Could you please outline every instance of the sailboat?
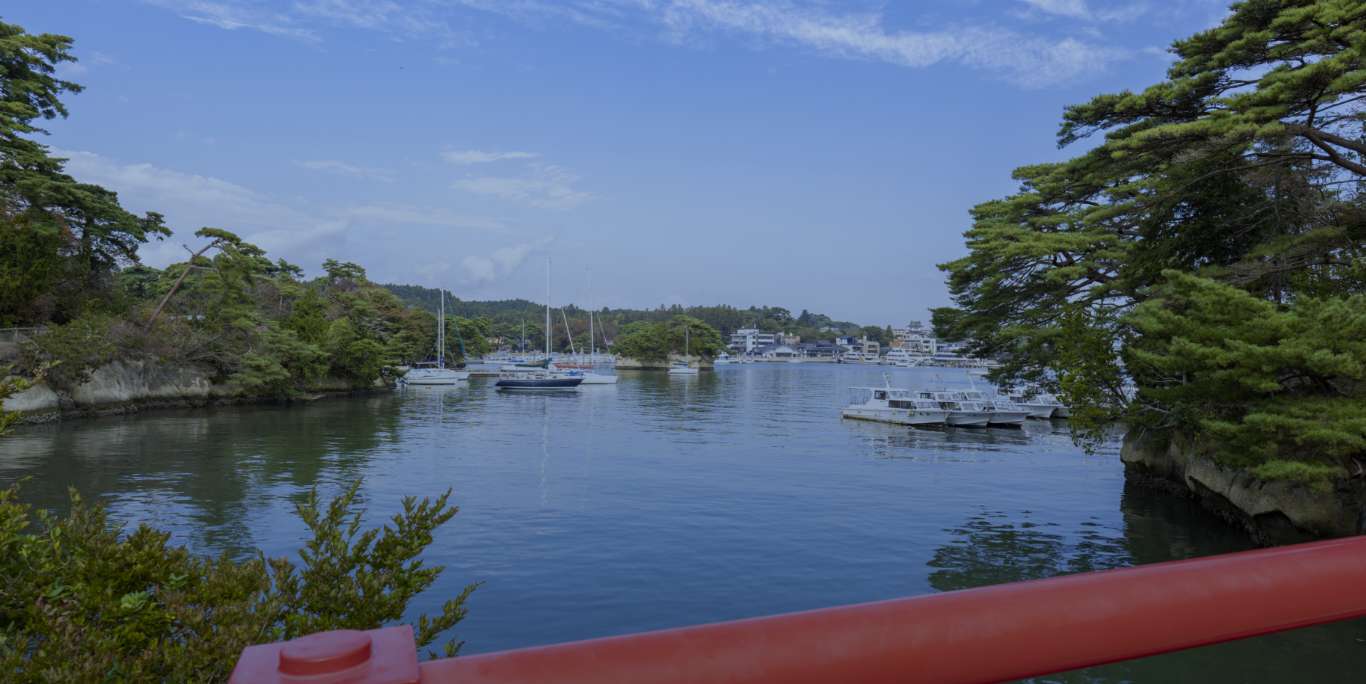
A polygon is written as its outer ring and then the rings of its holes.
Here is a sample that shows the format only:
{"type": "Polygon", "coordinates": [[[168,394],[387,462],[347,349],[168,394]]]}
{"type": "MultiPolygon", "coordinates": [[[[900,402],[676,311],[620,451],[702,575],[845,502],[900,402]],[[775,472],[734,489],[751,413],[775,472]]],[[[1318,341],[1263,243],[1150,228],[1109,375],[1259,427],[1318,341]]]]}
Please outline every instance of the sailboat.
{"type": "MultiPolygon", "coordinates": [[[[596,353],[595,334],[593,322],[593,312],[591,304],[589,308],[590,342],[590,351],[587,370],[580,372],[584,385],[617,385],[618,375],[612,374],[596,373],[596,353]]],[[[568,324],[566,318],[566,329],[568,334],[568,324]]],[[[591,286],[591,274],[590,276],[590,288],[591,286]]]]}
{"type": "MultiPolygon", "coordinates": [[[[673,362],[667,373],[671,375],[695,375],[699,374],[698,368],[691,366],[687,360],[673,362]]],[[[685,325],[685,358],[690,357],[690,327],[685,325]]]]}
{"type": "Polygon", "coordinates": [[[518,391],[545,391],[574,390],[583,382],[583,378],[551,367],[550,360],[551,344],[550,279],[550,261],[547,257],[546,266],[545,344],[546,367],[503,367],[494,386],[501,390],[518,391]]]}
{"type": "Polygon", "coordinates": [[[440,297],[440,310],[437,329],[437,359],[435,364],[418,363],[403,376],[404,383],[411,385],[453,385],[459,382],[468,380],[470,372],[445,368],[445,332],[444,291],[443,287],[440,297]]]}

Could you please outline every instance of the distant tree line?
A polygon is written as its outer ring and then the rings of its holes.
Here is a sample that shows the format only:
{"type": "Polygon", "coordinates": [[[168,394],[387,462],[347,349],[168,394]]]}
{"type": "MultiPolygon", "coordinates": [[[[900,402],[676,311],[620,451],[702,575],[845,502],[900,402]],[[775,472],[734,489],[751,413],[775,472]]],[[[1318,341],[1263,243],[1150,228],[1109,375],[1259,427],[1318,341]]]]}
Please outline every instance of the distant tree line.
{"type": "MultiPolygon", "coordinates": [[[[684,306],[674,305],[648,309],[603,308],[593,312],[595,336],[599,349],[624,334],[626,327],[634,323],[667,323],[680,316],[691,317],[715,329],[725,341],[737,329],[750,328],[799,336],[804,340],[829,339],[839,335],[868,336],[883,343],[890,342],[891,333],[888,327],[863,326],[803,310],[797,317],[783,307],[684,306]]],[[[492,337],[510,341],[514,348],[520,345],[524,325],[529,349],[539,349],[543,344],[544,304],[522,299],[484,301],[452,299],[447,295],[447,313],[473,320],[483,320],[492,337]]],[[[568,352],[572,335],[574,349],[589,348],[588,311],[570,303],[555,311],[552,322],[552,349],[568,352]],[[568,321],[569,333],[565,329],[565,317],[568,321]]],[[[435,313],[439,305],[439,290],[413,285],[385,284],[386,288],[410,305],[435,313]]]]}

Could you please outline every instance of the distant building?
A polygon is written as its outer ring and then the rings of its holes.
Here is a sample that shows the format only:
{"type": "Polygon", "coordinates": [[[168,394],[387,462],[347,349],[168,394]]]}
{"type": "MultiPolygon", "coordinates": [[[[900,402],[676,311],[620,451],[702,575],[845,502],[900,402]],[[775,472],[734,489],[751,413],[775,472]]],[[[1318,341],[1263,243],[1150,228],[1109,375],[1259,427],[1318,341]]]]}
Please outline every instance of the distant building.
{"type": "Polygon", "coordinates": [[[743,354],[753,354],[758,348],[777,344],[779,341],[775,333],[766,332],[753,328],[741,328],[732,333],[729,347],[732,351],[743,354]]]}
{"type": "Polygon", "coordinates": [[[796,358],[800,355],[797,349],[784,344],[771,344],[754,349],[751,353],[752,355],[767,359],[787,359],[796,358]]]}
{"type": "Polygon", "coordinates": [[[933,355],[937,353],[939,347],[938,342],[920,321],[910,321],[906,327],[896,327],[892,329],[894,338],[889,346],[895,349],[903,349],[914,355],[933,355]]]}
{"type": "Polygon", "coordinates": [[[801,357],[812,359],[835,359],[840,353],[841,348],[831,341],[818,341],[812,342],[801,343],[797,345],[797,349],[801,357]]]}

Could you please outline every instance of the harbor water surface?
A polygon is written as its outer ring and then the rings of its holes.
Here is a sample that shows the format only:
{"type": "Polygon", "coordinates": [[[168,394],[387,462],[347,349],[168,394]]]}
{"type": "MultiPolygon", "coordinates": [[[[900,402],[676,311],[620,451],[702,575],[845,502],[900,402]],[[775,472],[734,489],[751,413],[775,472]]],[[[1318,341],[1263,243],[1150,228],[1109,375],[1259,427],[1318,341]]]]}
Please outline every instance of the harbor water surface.
{"type": "MultiPolygon", "coordinates": [[[[1066,421],[1030,422],[1022,429],[914,429],[841,420],[848,386],[882,384],[885,372],[895,386],[967,385],[963,371],[812,364],[747,364],[691,376],[623,372],[620,383],[555,395],[506,394],[484,381],[303,404],[165,411],[27,427],[0,441],[0,486],[22,481],[22,498],[36,505],[62,511],[69,486],[108,505],[115,520],[129,524],[145,522],[173,531],[175,540],[202,552],[293,554],[305,533],[291,509],[315,485],[325,496],[360,478],[369,522],[381,525],[409,495],[432,496],[451,488],[461,512],[439,532],[425,559],[448,569],[413,610],[432,610],[468,582],[481,582],[456,633],[471,653],[763,615],[1248,549],[1246,536],[1184,500],[1125,486],[1116,437],[1089,455],[1073,444],[1066,421]]],[[[1038,681],[1153,682],[1359,681],[1366,669],[1366,622],[1354,621],[1053,676],[1038,681]]]]}

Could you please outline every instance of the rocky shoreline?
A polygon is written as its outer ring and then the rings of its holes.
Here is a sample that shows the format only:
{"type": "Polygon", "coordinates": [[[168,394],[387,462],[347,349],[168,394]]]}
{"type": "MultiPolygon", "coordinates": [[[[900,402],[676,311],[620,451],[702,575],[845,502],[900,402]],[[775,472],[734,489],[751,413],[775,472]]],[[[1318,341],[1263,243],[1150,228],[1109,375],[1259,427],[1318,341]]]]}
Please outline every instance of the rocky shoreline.
{"type": "Polygon", "coordinates": [[[87,380],[69,391],[59,391],[41,382],[4,400],[3,409],[20,414],[20,424],[38,424],[74,418],[125,414],[157,409],[184,408],[242,404],[285,403],[386,390],[390,387],[381,380],[373,388],[356,388],[341,379],[328,378],[310,388],[307,395],[289,399],[271,396],[244,395],[231,386],[213,382],[209,369],[193,366],[175,366],[138,361],[117,361],[94,370],[87,380]]]}
{"type": "Polygon", "coordinates": [[[643,360],[626,357],[617,357],[615,364],[616,370],[668,370],[673,362],[684,361],[701,370],[714,370],[714,365],[711,359],[695,355],[689,356],[677,354],[670,354],[667,360],[643,360]]]}
{"type": "Polygon", "coordinates": [[[1135,428],[1126,433],[1121,452],[1127,480],[1133,484],[1161,489],[1176,495],[1195,499],[1204,507],[1232,524],[1246,530],[1259,545],[1274,545],[1366,533],[1366,482],[1360,479],[1341,479],[1324,487],[1289,481],[1260,479],[1245,470],[1219,464],[1209,452],[1193,440],[1182,435],[1135,428]]]}

